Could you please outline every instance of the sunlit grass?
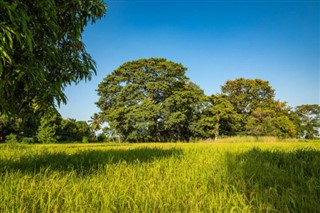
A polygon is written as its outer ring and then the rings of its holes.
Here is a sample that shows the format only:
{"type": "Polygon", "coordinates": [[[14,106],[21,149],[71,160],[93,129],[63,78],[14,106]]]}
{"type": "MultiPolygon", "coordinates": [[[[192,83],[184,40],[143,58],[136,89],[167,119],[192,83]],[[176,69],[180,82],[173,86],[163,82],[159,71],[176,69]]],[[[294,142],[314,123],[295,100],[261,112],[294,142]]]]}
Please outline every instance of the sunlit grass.
{"type": "Polygon", "coordinates": [[[232,212],[317,212],[320,208],[320,143],[300,143],[296,142],[244,143],[217,142],[210,143],[182,144],[178,143],[128,144],[80,144],[48,145],[0,146],[0,212],[232,212]]]}

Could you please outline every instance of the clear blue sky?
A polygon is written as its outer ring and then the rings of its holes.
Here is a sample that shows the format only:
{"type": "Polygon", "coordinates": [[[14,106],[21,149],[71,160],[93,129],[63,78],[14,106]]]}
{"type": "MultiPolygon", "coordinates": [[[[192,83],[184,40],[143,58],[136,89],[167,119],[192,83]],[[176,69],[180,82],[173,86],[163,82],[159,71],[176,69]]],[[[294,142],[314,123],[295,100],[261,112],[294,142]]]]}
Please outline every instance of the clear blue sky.
{"type": "Polygon", "coordinates": [[[241,77],[266,79],[276,91],[276,99],[287,101],[289,106],[293,107],[303,104],[319,104],[320,94],[320,32],[320,1],[283,1],[279,0],[265,1],[225,1],[203,0],[107,0],[108,9],[105,17],[94,24],[87,27],[83,35],[83,40],[86,45],[87,50],[96,61],[98,73],[90,82],[82,82],[77,85],[67,87],[65,91],[68,98],[68,104],[61,106],[59,110],[64,118],[74,118],[78,120],[89,120],[92,114],[100,110],[94,104],[99,99],[95,91],[102,79],[126,61],[130,61],[142,58],[163,57],[175,62],[181,63],[188,68],[186,75],[203,89],[207,95],[219,93],[221,87],[227,80],[241,77]]]}

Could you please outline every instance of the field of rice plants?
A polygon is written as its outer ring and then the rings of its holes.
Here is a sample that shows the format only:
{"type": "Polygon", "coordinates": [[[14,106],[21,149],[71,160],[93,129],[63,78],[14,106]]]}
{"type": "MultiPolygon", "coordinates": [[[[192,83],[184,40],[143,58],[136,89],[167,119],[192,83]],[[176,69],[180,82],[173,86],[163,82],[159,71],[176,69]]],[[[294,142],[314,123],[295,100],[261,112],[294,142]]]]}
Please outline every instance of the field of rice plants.
{"type": "Polygon", "coordinates": [[[52,145],[0,145],[0,212],[320,212],[320,142],[268,142],[261,143],[253,142],[247,143],[215,142],[213,143],[192,143],[188,144],[178,143],[120,144],[74,144],[52,145]]]}

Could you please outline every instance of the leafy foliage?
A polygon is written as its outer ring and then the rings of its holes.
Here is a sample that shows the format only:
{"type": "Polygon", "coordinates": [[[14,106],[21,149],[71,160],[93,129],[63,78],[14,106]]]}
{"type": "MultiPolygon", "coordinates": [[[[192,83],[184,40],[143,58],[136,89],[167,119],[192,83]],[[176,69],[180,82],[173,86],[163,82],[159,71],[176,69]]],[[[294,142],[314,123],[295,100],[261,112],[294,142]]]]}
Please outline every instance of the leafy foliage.
{"type": "Polygon", "coordinates": [[[38,127],[37,138],[40,143],[54,143],[58,142],[59,137],[57,133],[59,132],[60,124],[62,120],[62,117],[57,113],[49,113],[42,117],[39,128],[38,127]]]}
{"type": "Polygon", "coordinates": [[[301,105],[296,107],[295,112],[298,116],[300,118],[301,124],[301,128],[300,130],[305,137],[311,139],[316,137],[319,136],[320,120],[320,105],[316,104],[312,104],[314,105],[301,105]]]}
{"type": "Polygon", "coordinates": [[[196,85],[189,81],[185,74],[186,68],[181,65],[162,58],[152,58],[148,59],[142,59],[125,63],[109,75],[100,83],[97,91],[100,98],[97,103],[110,127],[116,129],[124,140],[133,141],[160,141],[181,140],[188,141],[192,134],[189,127],[197,115],[196,111],[201,99],[204,95],[202,90],[196,85]]]}
{"type": "Polygon", "coordinates": [[[258,79],[251,79],[240,78],[233,80],[228,80],[221,88],[222,92],[233,105],[238,113],[243,114],[249,114],[258,107],[262,107],[267,106],[272,102],[275,95],[274,90],[269,84],[269,82],[258,79]]]}
{"type": "Polygon", "coordinates": [[[21,119],[16,119],[9,117],[6,115],[1,115],[0,113],[0,142],[2,142],[6,140],[6,136],[10,135],[11,134],[16,134],[21,131],[21,119]]]}
{"type": "Polygon", "coordinates": [[[23,116],[29,114],[54,106],[56,100],[58,104],[67,102],[63,91],[65,86],[72,83],[76,83],[82,80],[89,80],[92,74],[96,73],[95,63],[91,57],[86,51],[83,43],[80,38],[85,26],[89,23],[93,23],[104,15],[106,7],[103,1],[99,0],[83,1],[85,0],[77,0],[69,1],[59,0],[9,1],[0,1],[0,112],[7,114],[23,116]]]}
{"type": "Polygon", "coordinates": [[[225,135],[232,135],[235,130],[239,120],[239,114],[237,114],[232,104],[227,100],[225,96],[221,95],[213,95],[208,97],[208,101],[206,107],[204,108],[200,118],[196,124],[195,131],[199,132],[202,137],[204,136],[206,137],[213,138],[217,139],[222,132],[225,135]]]}
{"type": "Polygon", "coordinates": [[[233,106],[240,117],[240,123],[236,132],[243,133],[247,135],[262,136],[294,137],[296,133],[296,125],[293,118],[290,114],[291,110],[286,104],[285,102],[281,102],[274,99],[275,94],[275,90],[270,86],[268,82],[260,79],[250,79],[240,78],[232,81],[228,80],[222,87],[222,92],[233,106]]]}

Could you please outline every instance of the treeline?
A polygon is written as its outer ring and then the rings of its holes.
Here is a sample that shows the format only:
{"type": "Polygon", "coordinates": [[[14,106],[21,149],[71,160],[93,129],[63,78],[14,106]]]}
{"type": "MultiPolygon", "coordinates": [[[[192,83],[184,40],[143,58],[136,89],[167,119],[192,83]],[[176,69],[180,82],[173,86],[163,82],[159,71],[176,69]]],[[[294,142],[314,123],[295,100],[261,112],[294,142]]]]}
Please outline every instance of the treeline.
{"type": "Polygon", "coordinates": [[[319,104],[298,106],[294,110],[284,102],[275,99],[275,91],[268,82],[260,79],[247,79],[241,78],[227,81],[221,88],[221,92],[217,94],[206,96],[201,88],[188,79],[185,74],[187,68],[180,64],[172,62],[162,58],[151,58],[149,59],[142,59],[125,63],[111,73],[100,83],[97,91],[100,98],[97,104],[101,111],[92,118],[97,123],[105,122],[109,125],[107,131],[112,131],[120,140],[133,142],[162,141],[187,141],[194,139],[217,138],[222,135],[226,136],[243,135],[264,136],[314,138],[319,136],[320,118],[320,108],[319,104]]]}
{"type": "Polygon", "coordinates": [[[55,110],[52,111],[41,116],[30,116],[29,119],[24,120],[20,118],[16,118],[10,117],[4,115],[0,116],[0,139],[3,143],[3,141],[9,142],[36,143],[48,143],[71,142],[84,142],[84,143],[96,140],[94,132],[86,121],[78,121],[74,119],[63,119],[59,113],[55,110]]]}
{"type": "Polygon", "coordinates": [[[208,139],[216,139],[222,136],[273,136],[283,138],[304,138],[311,139],[319,137],[320,119],[320,105],[301,105],[293,109],[284,102],[275,99],[275,91],[268,82],[260,79],[249,79],[241,78],[226,81],[221,87],[221,93],[206,96],[202,89],[187,78],[185,74],[187,68],[180,64],[172,62],[162,58],[152,58],[148,59],[142,59],[125,63],[111,73],[99,84],[97,92],[100,97],[97,104],[101,111],[94,114],[89,122],[72,119],[63,119],[56,109],[50,110],[43,114],[30,113],[22,118],[16,116],[0,115],[0,141],[16,141],[27,143],[44,143],[109,141],[150,142],[184,141],[208,139]],[[102,133],[96,136],[95,131],[102,129],[102,133]],[[106,127],[102,128],[104,122],[106,127]]]}

